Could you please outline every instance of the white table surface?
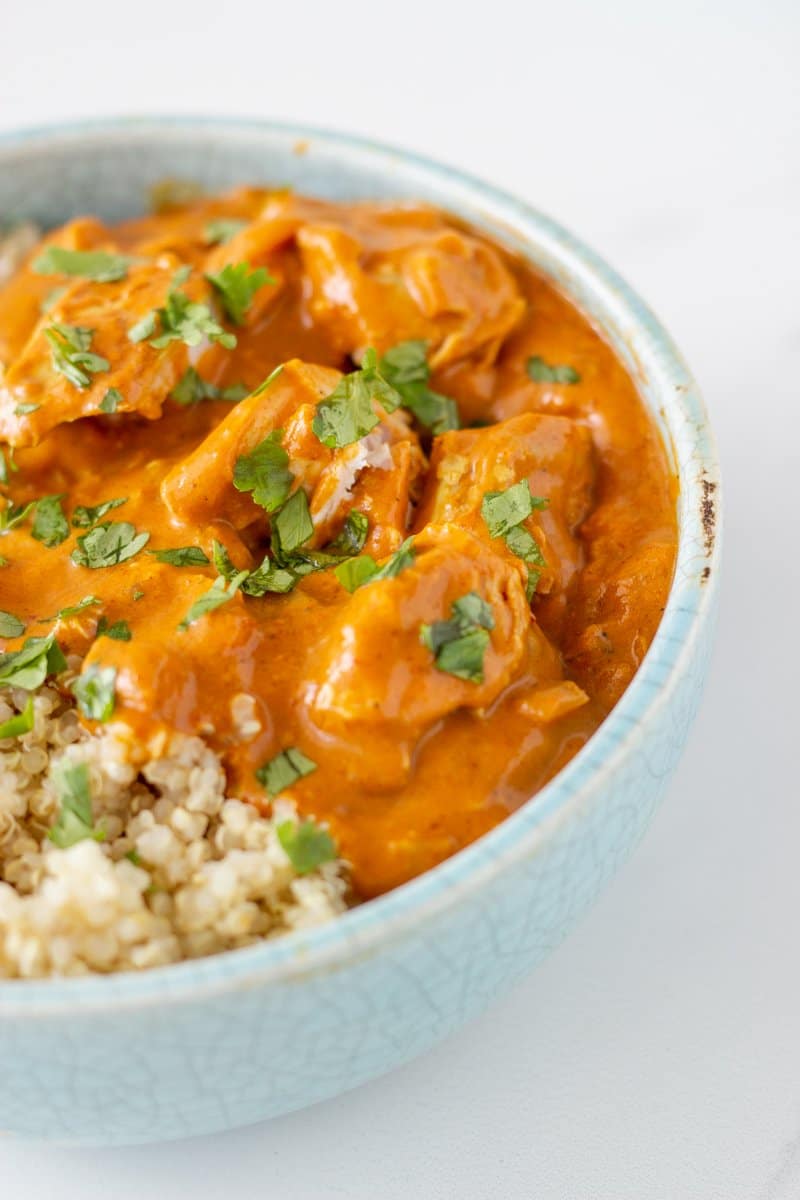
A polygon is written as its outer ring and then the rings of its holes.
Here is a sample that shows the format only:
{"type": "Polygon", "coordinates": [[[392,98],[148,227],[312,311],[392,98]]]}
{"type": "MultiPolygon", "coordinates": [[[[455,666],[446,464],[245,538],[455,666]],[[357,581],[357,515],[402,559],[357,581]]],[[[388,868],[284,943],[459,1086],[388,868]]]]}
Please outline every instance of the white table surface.
{"type": "Polygon", "coordinates": [[[561,219],[608,257],[660,313],[698,374],[716,426],[725,476],[726,563],[719,639],[706,699],[681,767],[644,845],[567,943],[515,992],[427,1057],[341,1099],[271,1123],[222,1136],[152,1148],[71,1152],[0,1142],[0,1192],[6,1200],[182,1199],[515,1200],[795,1200],[800,1194],[800,793],[798,785],[800,514],[800,10],[795,0],[753,2],[496,0],[487,6],[343,1],[286,5],[139,0],[134,4],[6,0],[0,15],[0,130],[46,120],[134,111],[201,111],[267,115],[339,126],[423,150],[495,180],[561,219]]]}

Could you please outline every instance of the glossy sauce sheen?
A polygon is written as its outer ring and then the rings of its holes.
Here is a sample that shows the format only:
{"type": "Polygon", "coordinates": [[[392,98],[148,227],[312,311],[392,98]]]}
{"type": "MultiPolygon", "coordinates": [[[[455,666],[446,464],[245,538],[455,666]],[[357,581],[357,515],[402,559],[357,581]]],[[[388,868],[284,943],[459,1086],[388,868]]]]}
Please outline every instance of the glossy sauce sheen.
{"type": "Polygon", "coordinates": [[[32,539],[30,519],[0,538],[0,607],[26,622],[26,636],[55,632],[64,650],[117,669],[116,720],[153,751],[172,730],[204,736],[223,757],[233,792],[266,809],[270,802],[253,772],[285,747],[298,747],[318,768],[289,789],[301,812],[329,823],[361,896],[376,895],[426,870],[494,826],[552,777],[588,739],[628,685],[657,628],[669,589],[676,547],[675,486],[657,433],[630,379],[602,338],[572,305],[529,267],[452,219],[424,206],[338,205],[242,188],[234,193],[109,229],[86,217],[48,235],[45,244],[123,252],[136,258],[123,281],[104,283],[37,274],[29,268],[40,246],[0,293],[0,438],[15,446],[18,468],[3,491],[15,503],[62,494],[64,510],[126,497],[104,520],[126,521],[151,534],[146,550],[115,566],[91,571],[70,561],[80,529],[51,549],[32,539]],[[310,574],[289,594],[234,598],[181,631],[178,624],[216,576],[213,566],[181,568],[156,561],[152,549],[223,542],[237,568],[255,568],[269,546],[269,518],[231,482],[236,459],[280,427],[296,480],[308,492],[318,547],[334,538],[352,507],[370,517],[367,551],[382,562],[412,533],[417,559],[402,574],[347,593],[330,569],[310,574]],[[381,354],[409,338],[427,341],[432,389],[457,400],[462,428],[432,438],[399,409],[360,447],[330,451],[309,428],[317,405],[371,345],[381,354]],[[177,266],[193,266],[185,293],[212,303],[203,275],[229,262],[268,267],[274,282],[257,290],[233,349],[174,341],[163,351],[129,341],[126,330],[165,298],[177,266]],[[491,604],[495,622],[479,683],[437,671],[419,625],[449,618],[452,602],[472,590],[491,604]],[[479,508],[485,491],[501,491],[524,478],[550,505],[525,521],[547,560],[531,607],[526,599],[524,563],[488,532],[479,508]],[[111,363],[82,390],[54,371],[42,329],[52,321],[94,328],[92,349],[111,363]],[[207,382],[255,389],[278,364],[288,365],[259,396],[181,406],[169,396],[191,361],[207,382]],[[575,368],[579,382],[535,381],[525,368],[531,356],[575,368]],[[225,244],[208,247],[203,231],[220,215],[249,222],[225,244]],[[99,616],[131,626],[129,643],[96,636],[99,616]],[[56,622],[53,614],[91,594],[103,603],[56,622]],[[98,407],[110,386],[123,396],[116,415],[104,415],[98,407]],[[40,307],[55,286],[67,286],[43,317],[40,307]]]}

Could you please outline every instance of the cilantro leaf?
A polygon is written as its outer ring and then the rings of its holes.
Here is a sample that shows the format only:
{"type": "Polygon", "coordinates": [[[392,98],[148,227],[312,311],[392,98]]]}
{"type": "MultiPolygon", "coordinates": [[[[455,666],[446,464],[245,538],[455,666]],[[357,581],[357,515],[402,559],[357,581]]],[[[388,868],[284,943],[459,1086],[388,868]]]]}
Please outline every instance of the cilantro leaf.
{"type": "Polygon", "coordinates": [[[458,407],[454,400],[432,391],[428,386],[430,370],[427,360],[427,342],[420,340],[409,340],[397,344],[386,352],[380,360],[379,368],[382,375],[400,394],[403,406],[411,411],[421,425],[435,435],[460,427],[458,407]]]}
{"type": "Polygon", "coordinates": [[[369,524],[367,516],[354,508],[348,515],[339,534],[326,548],[329,554],[340,556],[350,556],[359,554],[366,541],[369,528],[369,524]]]}
{"type": "Polygon", "coordinates": [[[71,560],[77,565],[93,569],[109,567],[131,558],[139,552],[149,540],[150,534],[146,532],[136,533],[135,527],[127,522],[104,522],[96,525],[87,533],[77,538],[78,546],[72,551],[71,560]]]}
{"type": "Polygon", "coordinates": [[[181,341],[191,347],[200,345],[205,339],[216,342],[229,350],[236,345],[236,336],[226,331],[216,320],[207,304],[193,301],[181,290],[170,290],[165,306],[152,311],[128,330],[128,339],[135,343],[145,340],[155,349],[162,349],[173,341],[181,341]],[[161,330],[154,338],[157,329],[161,330]]]}
{"type": "Polygon", "coordinates": [[[16,416],[25,416],[39,410],[41,406],[39,403],[19,403],[14,410],[16,416]]]}
{"type": "Polygon", "coordinates": [[[36,690],[44,681],[48,675],[57,674],[66,669],[66,660],[53,634],[46,637],[28,637],[20,650],[0,654],[0,684],[17,687],[27,690],[36,690]]]}
{"type": "Polygon", "coordinates": [[[491,607],[477,592],[469,592],[451,604],[451,618],[421,625],[419,638],[434,656],[435,666],[439,670],[470,682],[483,682],[484,655],[489,643],[489,634],[495,623],[491,607]]]}
{"type": "Polygon", "coordinates": [[[25,632],[26,626],[18,617],[13,614],[6,611],[0,610],[0,637],[8,639],[19,637],[25,632]]]}
{"type": "Polygon", "coordinates": [[[115,282],[126,277],[128,268],[134,260],[126,256],[98,250],[71,250],[56,246],[50,246],[32,263],[32,270],[39,275],[63,274],[85,278],[97,282],[115,282]]]}
{"type": "Polygon", "coordinates": [[[91,352],[90,348],[94,330],[87,328],[58,323],[54,323],[43,331],[51,347],[53,369],[63,375],[75,386],[82,389],[90,386],[92,374],[108,370],[110,365],[108,360],[91,352]]]}
{"type": "Polygon", "coordinates": [[[13,447],[6,447],[5,451],[0,447],[0,484],[8,485],[9,481],[9,474],[12,472],[18,472],[19,468],[14,459],[14,452],[13,447]]]}
{"type": "Polygon", "coordinates": [[[288,468],[289,456],[280,444],[283,430],[274,430],[249,454],[238,456],[234,467],[233,482],[237,490],[252,493],[252,500],[271,514],[286,501],[295,476],[288,468]]]}
{"type": "Polygon", "coordinates": [[[34,718],[33,695],[29,694],[25,706],[21,712],[15,714],[0,725],[0,739],[21,736],[31,731],[34,726],[34,718]]]}
{"type": "Polygon", "coordinates": [[[36,505],[36,501],[31,501],[23,505],[15,505],[9,500],[6,505],[0,513],[0,533],[6,533],[20,525],[30,514],[34,509],[36,505]]]}
{"type": "Polygon", "coordinates": [[[548,506],[549,500],[539,497],[535,497],[531,494],[529,482],[525,478],[504,491],[485,493],[481,505],[481,514],[492,538],[505,537],[511,529],[520,524],[535,510],[542,510],[548,506]]]}
{"type": "Polygon", "coordinates": [[[188,367],[171,394],[171,398],[180,405],[186,407],[193,405],[205,400],[217,400],[221,399],[228,402],[237,402],[249,394],[247,388],[242,384],[234,384],[222,389],[204,380],[193,367],[188,367]]]}
{"type": "Polygon", "coordinates": [[[381,580],[395,577],[415,562],[416,552],[413,547],[413,537],[408,537],[394,553],[380,568],[371,555],[364,555],[346,560],[334,569],[334,573],[341,584],[351,593],[363,585],[381,580]]]}
{"type": "Polygon", "coordinates": [[[61,544],[70,534],[69,524],[64,514],[61,502],[63,495],[50,495],[37,500],[31,532],[32,536],[48,548],[52,548],[61,544]]]}
{"type": "Polygon", "coordinates": [[[289,747],[258,768],[255,773],[257,779],[265,788],[269,796],[273,798],[301,779],[317,769],[317,764],[295,747],[289,747]]]}
{"type": "Polygon", "coordinates": [[[203,243],[208,246],[226,244],[247,224],[246,220],[233,218],[216,218],[207,223],[203,232],[203,243]]]}
{"type": "Polygon", "coordinates": [[[83,840],[90,839],[101,841],[106,837],[104,831],[94,827],[90,790],[89,770],[86,763],[70,764],[61,763],[54,771],[53,776],[60,802],[60,811],[57,820],[48,832],[49,839],[59,848],[65,849],[83,840]]]}
{"type": "Polygon", "coordinates": [[[114,666],[105,667],[95,664],[89,664],[71,685],[71,689],[76,698],[80,711],[86,718],[104,722],[110,718],[115,708],[115,689],[117,670],[114,666]]]}
{"type": "Polygon", "coordinates": [[[95,524],[108,512],[127,502],[127,498],[116,498],[103,502],[98,505],[89,507],[80,505],[75,508],[72,517],[72,525],[79,528],[88,528],[95,524]]]}
{"type": "Polygon", "coordinates": [[[289,820],[279,822],[276,831],[278,839],[297,874],[305,875],[327,862],[335,860],[337,853],[336,846],[330,834],[309,820],[299,823],[289,820]]]}
{"type": "Polygon", "coordinates": [[[256,291],[268,283],[275,284],[275,280],[265,268],[261,267],[250,270],[249,263],[241,262],[236,264],[228,264],[219,273],[206,275],[206,279],[212,284],[219,296],[225,312],[232,322],[239,326],[243,325],[246,314],[249,309],[256,291]]]}
{"type": "Polygon", "coordinates": [[[209,565],[209,558],[199,546],[191,546],[147,551],[160,562],[180,567],[209,565]]]}
{"type": "Polygon", "coordinates": [[[112,414],[116,412],[120,403],[122,403],[123,397],[117,388],[112,388],[107,390],[99,406],[100,411],[107,414],[112,414]]]}
{"type": "Polygon", "coordinates": [[[279,565],[285,565],[287,557],[306,542],[313,535],[314,529],[310,514],[307,496],[303,489],[299,487],[288,499],[272,518],[271,528],[272,550],[279,565]]]}
{"type": "Polygon", "coordinates": [[[202,616],[213,611],[222,605],[231,600],[248,575],[248,571],[240,571],[228,581],[221,577],[216,579],[210,588],[193,603],[183,620],[179,624],[178,629],[184,631],[202,616]]]}
{"type": "Polygon", "coordinates": [[[101,616],[96,632],[97,639],[104,636],[113,640],[124,641],[126,642],[132,640],[132,633],[128,624],[125,620],[119,620],[109,625],[106,616],[101,616]]]}
{"type": "Polygon", "coordinates": [[[526,368],[529,377],[536,382],[546,382],[567,385],[572,385],[580,382],[581,377],[577,370],[570,365],[549,365],[541,356],[535,355],[528,358],[526,368]]]}
{"type": "Polygon", "coordinates": [[[40,621],[44,622],[69,618],[79,614],[88,607],[100,605],[102,601],[100,598],[93,595],[87,595],[74,605],[68,606],[58,611],[55,615],[50,617],[40,618],[40,621]]]}
{"type": "Polygon", "coordinates": [[[287,594],[295,587],[300,577],[297,572],[289,567],[279,566],[270,556],[266,556],[257,569],[250,573],[242,585],[242,591],[246,594],[253,597],[260,597],[268,593],[287,594]]]}
{"type": "Polygon", "coordinates": [[[380,374],[374,349],[368,348],[364,354],[362,368],[343,376],[332,393],[318,404],[312,427],[318,439],[329,448],[341,448],[360,440],[380,422],[373,403],[380,403],[386,412],[393,412],[402,402],[401,394],[380,374]]]}

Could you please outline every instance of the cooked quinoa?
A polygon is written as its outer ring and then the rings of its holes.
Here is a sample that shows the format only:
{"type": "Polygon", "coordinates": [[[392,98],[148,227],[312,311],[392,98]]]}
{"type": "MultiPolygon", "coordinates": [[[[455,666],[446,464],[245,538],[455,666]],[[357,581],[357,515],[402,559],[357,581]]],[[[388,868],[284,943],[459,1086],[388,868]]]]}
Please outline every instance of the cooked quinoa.
{"type": "MultiPolygon", "coordinates": [[[[140,969],[215,953],[330,920],[347,907],[347,878],[342,861],[330,861],[301,876],[294,868],[276,833],[281,822],[296,820],[294,805],[285,799],[275,802],[271,818],[263,817],[254,806],[227,797],[225,775],[217,755],[198,737],[173,736],[159,755],[135,766],[129,732],[122,726],[108,726],[95,735],[82,727],[73,704],[57,686],[44,685],[32,694],[34,723],[30,732],[0,741],[0,978],[28,978],[140,969]],[[94,826],[104,839],[85,838],[61,850],[48,836],[61,810],[56,781],[65,767],[87,766],[94,826]]],[[[31,692],[4,688],[0,692],[0,723],[24,710],[31,692]]]]}

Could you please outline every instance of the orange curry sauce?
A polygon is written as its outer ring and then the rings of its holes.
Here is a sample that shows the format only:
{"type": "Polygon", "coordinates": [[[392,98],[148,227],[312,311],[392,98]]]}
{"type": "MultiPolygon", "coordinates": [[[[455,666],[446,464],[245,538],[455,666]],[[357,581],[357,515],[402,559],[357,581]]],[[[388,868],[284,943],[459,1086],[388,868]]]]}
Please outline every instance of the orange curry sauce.
{"type": "Polygon", "coordinates": [[[657,628],[669,589],[676,548],[675,487],[659,437],[628,375],[595,329],[550,283],[481,235],[428,206],[326,203],[279,192],[241,189],[110,228],[83,217],[48,235],[0,290],[0,438],[16,464],[2,490],[9,506],[56,495],[69,524],[69,535],[49,546],[33,537],[33,511],[0,537],[0,609],[19,618],[25,634],[0,644],[13,652],[28,637],[54,633],[64,652],[116,670],[114,715],[151,754],[175,731],[204,736],[226,763],[231,792],[267,809],[270,800],[255,771],[291,746],[317,766],[288,789],[300,812],[328,823],[361,896],[376,895],[430,868],[498,823],[556,773],[588,739],[630,682],[657,628]],[[368,518],[365,553],[382,565],[413,534],[402,570],[348,592],[331,564],[301,576],[287,594],[233,592],[227,601],[181,628],[191,607],[215,582],[214,541],[239,571],[254,571],[270,552],[272,513],[233,483],[235,467],[275,430],[288,457],[291,490],[304,490],[314,530],[299,553],[331,546],[352,509],[368,518]],[[379,358],[408,340],[423,344],[435,401],[455,400],[460,427],[436,434],[366,381],[375,428],[349,445],[324,445],[314,428],[319,406],[373,346],[379,358]],[[420,630],[453,618],[453,603],[473,593],[490,608],[492,629],[480,634],[471,678],[451,673],[420,630]],[[83,528],[71,524],[76,508],[125,499],[99,519],[150,534],[146,545],[126,561],[94,568],[72,561],[83,528]],[[523,482],[543,501],[515,527],[532,535],[544,561],[531,603],[526,595],[529,567],[504,534],[490,534],[483,498],[523,482]],[[192,347],[180,335],[154,347],[165,326],[151,315],[177,290],[238,339],[233,349],[206,335],[192,347]],[[124,255],[123,277],[106,281],[40,268],[47,246],[124,255]],[[46,328],[89,329],[91,359],[81,386],[59,370],[46,328]],[[232,320],[223,293],[205,279],[239,263],[270,273],[232,320]],[[181,566],[158,560],[152,550],[199,546],[210,563],[181,566]],[[129,642],[97,635],[100,622],[128,622],[129,642]],[[70,617],[56,615],[89,595],[97,600],[70,617]],[[235,384],[243,400],[212,398],[235,384]],[[145,336],[133,342],[128,333],[143,319],[145,336]],[[263,389],[256,390],[279,363],[284,367],[263,389]]]}

